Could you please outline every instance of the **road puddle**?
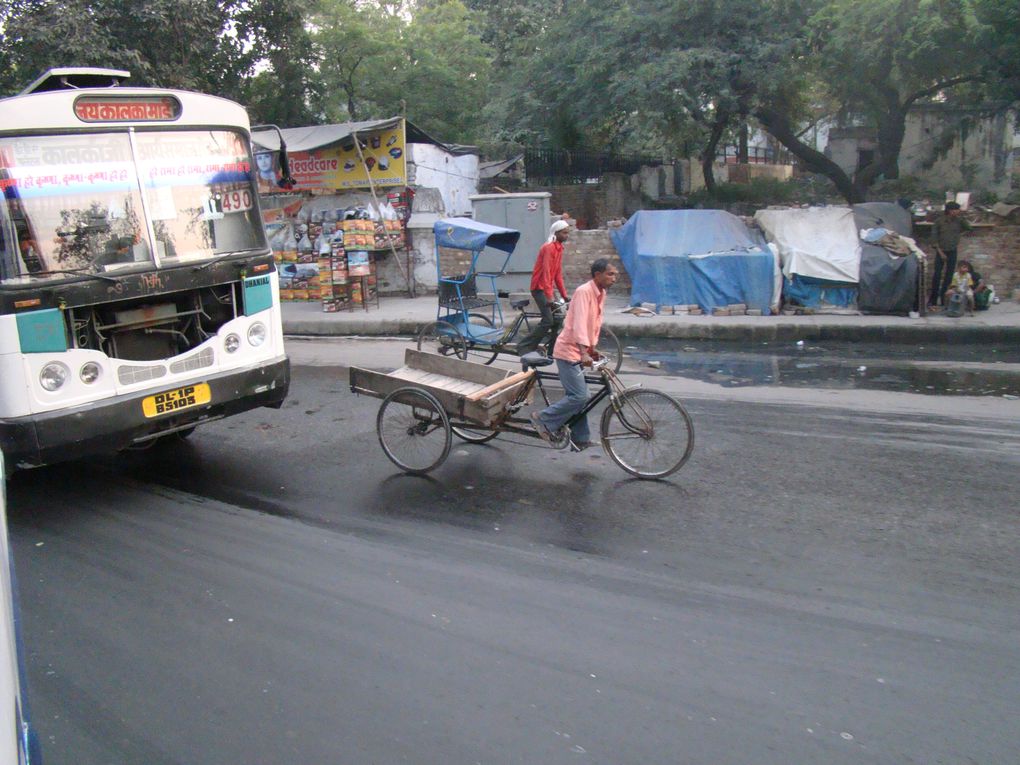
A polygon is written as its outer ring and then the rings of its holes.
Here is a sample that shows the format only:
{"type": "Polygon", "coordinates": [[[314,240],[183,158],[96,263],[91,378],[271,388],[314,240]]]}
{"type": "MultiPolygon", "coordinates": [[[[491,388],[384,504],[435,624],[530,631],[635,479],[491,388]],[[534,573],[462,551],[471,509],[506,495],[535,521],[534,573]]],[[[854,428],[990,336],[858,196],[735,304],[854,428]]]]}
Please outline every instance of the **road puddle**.
{"type": "Polygon", "coordinates": [[[806,341],[801,344],[791,342],[749,345],[684,340],[675,344],[659,341],[626,346],[625,354],[633,361],[658,368],[661,373],[713,383],[725,387],[777,386],[831,389],[860,389],[907,392],[931,395],[995,396],[1020,397],[1020,350],[1006,347],[984,346],[936,347],[838,343],[813,344],[806,341]]]}

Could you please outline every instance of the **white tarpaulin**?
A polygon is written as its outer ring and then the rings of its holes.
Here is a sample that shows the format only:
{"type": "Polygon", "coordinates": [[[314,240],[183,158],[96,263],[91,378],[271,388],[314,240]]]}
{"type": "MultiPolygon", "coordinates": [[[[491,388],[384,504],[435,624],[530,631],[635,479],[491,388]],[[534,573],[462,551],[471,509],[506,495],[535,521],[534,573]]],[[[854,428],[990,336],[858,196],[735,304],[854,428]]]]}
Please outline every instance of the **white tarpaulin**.
{"type": "Polygon", "coordinates": [[[777,246],[784,275],[790,279],[794,274],[825,280],[858,283],[860,270],[861,249],[853,210],[847,207],[815,207],[802,209],[758,210],[754,219],[765,233],[768,240],[777,246]]]}

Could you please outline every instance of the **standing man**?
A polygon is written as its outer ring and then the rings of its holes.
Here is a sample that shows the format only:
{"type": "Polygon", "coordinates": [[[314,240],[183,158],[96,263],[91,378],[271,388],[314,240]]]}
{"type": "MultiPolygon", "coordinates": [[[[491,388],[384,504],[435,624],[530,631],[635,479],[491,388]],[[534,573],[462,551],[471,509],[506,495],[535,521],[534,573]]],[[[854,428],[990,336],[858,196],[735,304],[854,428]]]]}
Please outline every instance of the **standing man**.
{"type": "Polygon", "coordinates": [[[932,241],[936,255],[933,278],[928,304],[928,309],[942,303],[956,268],[957,260],[957,251],[962,232],[971,230],[972,226],[962,215],[961,206],[957,203],[952,201],[946,203],[943,213],[935,220],[932,231],[932,241]]]}
{"type": "MultiPolygon", "coordinates": [[[[578,287],[574,292],[564,324],[555,344],[553,356],[556,360],[559,378],[566,396],[540,412],[532,412],[531,419],[540,436],[550,443],[563,437],[560,432],[567,420],[583,409],[588,399],[584,370],[600,357],[596,349],[603,320],[603,309],[608,288],[616,282],[618,271],[606,258],[600,258],[591,265],[592,279],[578,287]]],[[[587,416],[571,426],[571,440],[580,451],[592,445],[587,416]]]]}
{"type": "Polygon", "coordinates": [[[518,355],[535,351],[540,343],[552,330],[554,321],[551,303],[554,298],[554,286],[563,299],[567,299],[562,270],[563,244],[569,239],[569,224],[562,219],[552,223],[549,240],[540,249],[534,266],[530,288],[532,296],[541,314],[541,321],[524,340],[518,343],[518,355]]]}

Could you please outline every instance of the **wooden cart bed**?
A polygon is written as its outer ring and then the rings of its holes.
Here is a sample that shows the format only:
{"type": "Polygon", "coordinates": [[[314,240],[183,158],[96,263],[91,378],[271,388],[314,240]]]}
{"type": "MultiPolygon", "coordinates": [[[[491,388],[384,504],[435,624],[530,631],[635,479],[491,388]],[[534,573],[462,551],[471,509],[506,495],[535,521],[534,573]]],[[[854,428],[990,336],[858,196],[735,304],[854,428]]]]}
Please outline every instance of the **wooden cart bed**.
{"type": "Polygon", "coordinates": [[[527,384],[534,375],[534,371],[516,372],[466,361],[452,357],[418,351],[410,348],[405,351],[405,365],[387,374],[355,367],[350,368],[350,383],[352,392],[383,398],[396,390],[406,387],[420,388],[433,395],[451,418],[463,420],[486,426],[492,426],[505,411],[506,406],[517,397],[521,387],[527,384]]]}

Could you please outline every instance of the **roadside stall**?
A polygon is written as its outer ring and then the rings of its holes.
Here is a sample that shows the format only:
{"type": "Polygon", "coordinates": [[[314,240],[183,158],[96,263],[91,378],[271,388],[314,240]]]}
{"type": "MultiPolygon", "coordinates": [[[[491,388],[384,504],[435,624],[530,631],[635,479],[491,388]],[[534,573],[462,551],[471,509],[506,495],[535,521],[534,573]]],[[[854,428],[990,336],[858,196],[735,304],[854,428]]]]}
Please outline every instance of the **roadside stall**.
{"type": "Polygon", "coordinates": [[[261,205],[268,237],[280,267],[280,299],[292,301],[321,301],[323,311],[365,309],[378,305],[381,275],[413,295],[414,259],[408,247],[407,227],[414,192],[408,181],[408,142],[442,145],[401,117],[382,120],[286,129],[269,127],[253,130],[261,205]],[[281,141],[289,161],[290,178],[286,178],[280,159],[281,141]]]}

